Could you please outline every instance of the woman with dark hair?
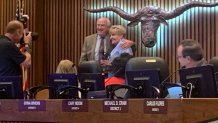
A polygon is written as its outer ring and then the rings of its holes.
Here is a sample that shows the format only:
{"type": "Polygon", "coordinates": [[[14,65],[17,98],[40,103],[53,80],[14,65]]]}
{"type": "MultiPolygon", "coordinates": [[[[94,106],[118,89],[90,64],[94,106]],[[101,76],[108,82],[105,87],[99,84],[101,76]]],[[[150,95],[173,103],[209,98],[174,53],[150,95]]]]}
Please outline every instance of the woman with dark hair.
{"type": "Polygon", "coordinates": [[[125,68],[126,64],[130,58],[134,57],[133,56],[127,53],[123,53],[119,56],[121,57],[118,57],[114,58],[114,59],[111,64],[112,64],[111,69],[111,77],[110,77],[106,79],[105,80],[105,87],[109,85],[116,84],[124,85],[125,83],[125,68]]]}

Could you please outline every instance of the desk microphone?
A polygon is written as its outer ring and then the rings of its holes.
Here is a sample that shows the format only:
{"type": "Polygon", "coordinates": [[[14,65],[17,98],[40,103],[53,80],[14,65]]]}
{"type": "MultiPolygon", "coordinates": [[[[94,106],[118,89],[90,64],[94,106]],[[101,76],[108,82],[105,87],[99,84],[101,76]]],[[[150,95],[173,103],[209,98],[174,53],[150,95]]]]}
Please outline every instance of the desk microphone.
{"type": "Polygon", "coordinates": [[[166,81],[170,78],[180,70],[177,70],[175,71],[171,74],[166,77],[161,83],[161,85],[165,86],[163,85],[167,84],[172,84],[166,81]]]}
{"type": "MultiPolygon", "coordinates": [[[[172,87],[175,86],[183,88],[187,88],[186,87],[179,84],[173,83],[171,83],[167,82],[167,80],[177,73],[179,70],[178,68],[176,71],[175,71],[164,79],[161,83],[160,86],[163,86],[165,88],[166,85],[168,85],[172,87]]],[[[183,66],[182,69],[184,68],[183,66]]]]}

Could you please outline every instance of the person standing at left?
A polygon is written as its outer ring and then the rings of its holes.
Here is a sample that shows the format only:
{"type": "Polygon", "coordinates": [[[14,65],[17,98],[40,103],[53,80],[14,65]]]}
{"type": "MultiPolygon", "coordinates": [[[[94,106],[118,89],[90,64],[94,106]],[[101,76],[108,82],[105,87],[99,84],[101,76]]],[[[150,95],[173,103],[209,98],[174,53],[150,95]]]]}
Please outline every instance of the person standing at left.
{"type": "Polygon", "coordinates": [[[31,33],[29,33],[26,37],[26,31],[25,33],[23,25],[20,21],[14,20],[13,20],[8,23],[6,28],[6,32],[4,35],[0,35],[0,76],[17,76],[22,75],[22,73],[21,66],[28,67],[31,65],[31,54],[27,51],[29,51],[28,45],[31,41],[32,40],[31,33]],[[26,52],[21,52],[19,48],[16,45],[20,40],[24,35],[24,41],[26,50],[24,51],[26,52]]]}

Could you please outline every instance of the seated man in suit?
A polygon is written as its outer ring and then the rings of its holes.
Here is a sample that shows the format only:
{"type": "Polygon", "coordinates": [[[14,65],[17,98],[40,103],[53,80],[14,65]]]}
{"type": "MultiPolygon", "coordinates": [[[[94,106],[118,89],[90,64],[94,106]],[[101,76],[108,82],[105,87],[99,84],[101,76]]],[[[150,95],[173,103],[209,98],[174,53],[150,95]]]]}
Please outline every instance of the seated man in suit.
{"type": "MultiPolygon", "coordinates": [[[[200,45],[197,41],[190,39],[186,39],[182,41],[181,41],[177,48],[177,58],[181,66],[181,68],[189,68],[201,66],[206,64],[206,60],[205,62],[202,48],[200,45]]],[[[180,86],[180,84],[179,82],[177,87],[172,87],[168,88],[168,93],[169,93],[168,97],[173,98],[179,98],[182,94],[182,90],[180,86]]]]}

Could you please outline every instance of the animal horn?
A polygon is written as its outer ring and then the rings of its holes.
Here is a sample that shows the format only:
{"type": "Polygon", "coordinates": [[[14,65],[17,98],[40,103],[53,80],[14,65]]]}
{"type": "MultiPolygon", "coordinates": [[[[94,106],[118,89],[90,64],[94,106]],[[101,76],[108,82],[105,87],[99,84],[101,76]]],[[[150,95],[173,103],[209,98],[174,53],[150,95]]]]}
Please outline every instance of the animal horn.
{"type": "Polygon", "coordinates": [[[194,2],[187,3],[179,7],[178,7],[175,9],[169,12],[163,11],[159,14],[166,19],[166,20],[171,19],[175,17],[180,15],[187,10],[193,7],[213,7],[218,5],[218,2],[214,3],[210,3],[202,2],[192,1],[194,2]]]}
{"type": "Polygon", "coordinates": [[[101,12],[112,11],[119,15],[121,17],[129,21],[131,21],[135,20],[135,14],[129,14],[123,10],[117,7],[111,6],[107,6],[109,7],[106,7],[98,9],[88,9],[84,8],[84,10],[89,12],[94,13],[101,12]]]}

